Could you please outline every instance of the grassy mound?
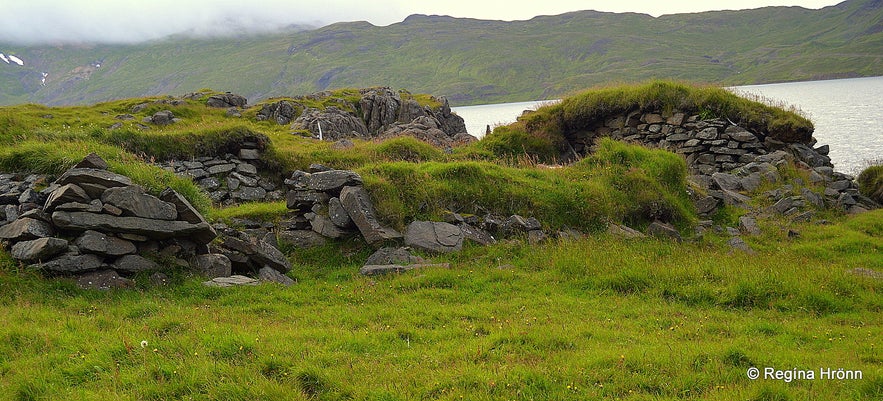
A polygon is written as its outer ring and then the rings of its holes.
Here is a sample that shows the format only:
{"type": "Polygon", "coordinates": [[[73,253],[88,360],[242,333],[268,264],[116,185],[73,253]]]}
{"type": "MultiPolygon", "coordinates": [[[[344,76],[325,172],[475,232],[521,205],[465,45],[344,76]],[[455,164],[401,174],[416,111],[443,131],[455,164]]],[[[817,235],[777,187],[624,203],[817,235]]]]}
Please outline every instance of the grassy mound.
{"type": "Polygon", "coordinates": [[[857,178],[860,192],[864,195],[874,200],[879,203],[883,203],[883,165],[876,165],[867,168],[861,172],[857,178]]]}
{"type": "Polygon", "coordinates": [[[764,132],[776,139],[786,142],[805,142],[810,138],[814,128],[810,120],[795,111],[740,96],[722,88],[664,81],[652,81],[648,83],[592,89],[566,98],[559,103],[542,107],[520,118],[519,122],[495,131],[479,144],[480,148],[496,154],[527,154],[545,160],[550,160],[567,151],[565,139],[569,134],[589,129],[608,117],[633,111],[671,113],[675,111],[698,114],[704,117],[728,119],[741,126],[757,132],[764,132]]]}

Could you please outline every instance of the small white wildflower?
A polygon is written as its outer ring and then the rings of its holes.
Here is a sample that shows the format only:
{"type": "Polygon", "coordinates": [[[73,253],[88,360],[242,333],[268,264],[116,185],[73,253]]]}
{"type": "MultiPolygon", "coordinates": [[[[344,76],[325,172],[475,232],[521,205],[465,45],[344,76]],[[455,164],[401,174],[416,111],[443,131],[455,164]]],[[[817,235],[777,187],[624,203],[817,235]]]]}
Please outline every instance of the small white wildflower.
{"type": "Polygon", "coordinates": [[[146,340],[142,340],[140,344],[142,348],[146,348],[148,346],[148,342],[146,340]]]}

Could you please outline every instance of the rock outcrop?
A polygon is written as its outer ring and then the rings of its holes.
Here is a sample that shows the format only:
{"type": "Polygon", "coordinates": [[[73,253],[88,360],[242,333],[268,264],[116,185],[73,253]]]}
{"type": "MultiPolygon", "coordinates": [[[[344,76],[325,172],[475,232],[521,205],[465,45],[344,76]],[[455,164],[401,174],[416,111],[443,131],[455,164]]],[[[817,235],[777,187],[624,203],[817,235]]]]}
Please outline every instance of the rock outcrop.
{"type": "Polygon", "coordinates": [[[283,125],[290,123],[293,130],[308,132],[313,137],[333,141],[349,138],[386,138],[404,135],[412,136],[436,146],[446,148],[476,140],[467,134],[464,120],[452,112],[446,98],[433,99],[439,103],[437,107],[422,106],[406,92],[397,92],[385,87],[364,89],[360,90],[361,97],[358,102],[349,103],[343,99],[333,99],[331,92],[322,92],[306,96],[265,104],[257,115],[257,120],[271,120],[283,125]],[[319,101],[337,102],[335,104],[320,108],[305,106],[307,100],[312,102],[319,101]]]}

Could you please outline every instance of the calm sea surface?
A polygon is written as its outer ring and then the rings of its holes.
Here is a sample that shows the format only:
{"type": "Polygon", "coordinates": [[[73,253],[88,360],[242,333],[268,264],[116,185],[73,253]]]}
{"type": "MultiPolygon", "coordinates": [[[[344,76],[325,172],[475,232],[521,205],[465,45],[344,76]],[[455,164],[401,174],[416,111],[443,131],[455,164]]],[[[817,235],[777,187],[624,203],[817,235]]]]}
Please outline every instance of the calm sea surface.
{"type": "MultiPolygon", "coordinates": [[[[762,96],[775,104],[783,103],[797,108],[812,120],[815,126],[814,136],[818,141],[817,146],[828,144],[831,149],[830,155],[836,170],[856,175],[869,160],[883,160],[883,91],[883,77],[864,78],[733,87],[736,92],[762,96]]],[[[458,107],[452,109],[464,119],[469,133],[479,137],[484,135],[487,126],[493,127],[511,123],[525,110],[533,110],[550,101],[539,101],[458,107]]]]}

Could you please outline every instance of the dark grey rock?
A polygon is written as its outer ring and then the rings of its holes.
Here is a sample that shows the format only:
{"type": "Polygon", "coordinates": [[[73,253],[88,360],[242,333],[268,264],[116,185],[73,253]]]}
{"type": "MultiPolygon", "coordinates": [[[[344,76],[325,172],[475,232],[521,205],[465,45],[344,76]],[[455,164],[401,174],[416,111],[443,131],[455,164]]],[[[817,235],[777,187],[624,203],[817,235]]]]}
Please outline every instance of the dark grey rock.
{"type": "Polygon", "coordinates": [[[431,252],[442,253],[461,251],[464,238],[463,232],[459,227],[442,222],[415,221],[408,225],[404,236],[406,245],[419,249],[431,252]]]}
{"type": "Polygon", "coordinates": [[[173,189],[168,186],[160,195],[159,199],[174,206],[178,215],[178,219],[194,224],[206,223],[206,221],[203,217],[192,205],[188,200],[173,189]]]}
{"type": "Polygon", "coordinates": [[[258,179],[241,174],[237,172],[231,172],[228,177],[235,179],[240,181],[241,185],[252,187],[258,186],[258,179]]]}
{"type": "Polygon", "coordinates": [[[295,281],[291,278],[283,274],[277,270],[269,267],[262,267],[258,272],[258,278],[262,281],[267,282],[271,282],[281,284],[285,286],[289,286],[295,284],[295,281]]]}
{"type": "Polygon", "coordinates": [[[18,204],[33,203],[37,203],[42,204],[41,200],[43,199],[42,195],[30,188],[26,188],[21,194],[18,199],[18,204]]]}
{"type": "Polygon", "coordinates": [[[808,203],[812,205],[818,209],[823,209],[825,205],[824,200],[822,196],[813,192],[807,188],[803,187],[801,191],[801,195],[808,203]]]}
{"type": "Polygon", "coordinates": [[[373,205],[367,192],[361,187],[346,186],[340,192],[340,201],[347,213],[356,225],[368,244],[373,246],[388,241],[396,241],[401,239],[402,235],[396,231],[390,228],[383,227],[375,215],[373,205]]]}
{"type": "Polygon", "coordinates": [[[66,254],[44,263],[35,265],[44,270],[57,273],[77,273],[99,269],[103,264],[102,258],[93,254],[78,255],[74,254],[66,254]]]}
{"type": "Polygon", "coordinates": [[[314,204],[325,204],[330,200],[330,196],[327,193],[308,190],[290,190],[286,196],[286,204],[288,209],[309,210],[314,204]]]}
{"type": "Polygon", "coordinates": [[[256,149],[240,149],[239,154],[239,158],[242,160],[256,160],[260,159],[260,151],[256,149]]]}
{"type": "Polygon", "coordinates": [[[83,253],[92,253],[109,256],[119,256],[136,253],[137,249],[133,243],[129,241],[111,236],[97,231],[90,230],[85,232],[73,242],[83,253]]]}
{"type": "Polygon", "coordinates": [[[328,193],[334,195],[339,194],[344,187],[351,186],[358,186],[362,185],[362,178],[356,173],[351,171],[341,170],[332,170],[315,173],[305,173],[292,176],[293,186],[296,189],[303,189],[320,192],[328,193]]]}
{"type": "Polygon", "coordinates": [[[694,204],[699,215],[708,215],[714,212],[721,201],[711,196],[705,196],[695,201],[694,204]]]}
{"type": "Polygon", "coordinates": [[[39,238],[44,238],[53,236],[55,232],[52,226],[47,222],[31,218],[21,218],[0,227],[0,240],[8,240],[14,242],[18,241],[31,240],[39,238]]]}
{"type": "Polygon", "coordinates": [[[542,230],[532,230],[528,232],[528,243],[532,245],[540,244],[549,238],[542,230]]]}
{"type": "Polygon", "coordinates": [[[69,203],[77,203],[88,204],[91,200],[85,191],[79,186],[75,184],[66,184],[58,187],[58,188],[51,192],[43,208],[44,212],[51,213],[58,205],[69,203]]]}
{"type": "Polygon", "coordinates": [[[301,249],[311,248],[325,245],[326,239],[317,232],[310,230],[287,230],[281,231],[277,234],[277,241],[281,244],[285,244],[301,249]]]}
{"type": "Polygon", "coordinates": [[[347,229],[354,227],[354,223],[344,208],[339,198],[331,198],[328,203],[328,215],[333,224],[341,228],[347,229]]]}
{"type": "Polygon", "coordinates": [[[417,269],[426,268],[450,268],[450,265],[446,263],[440,264],[420,264],[400,265],[396,264],[388,265],[367,265],[367,264],[360,269],[360,274],[367,276],[371,276],[401,273],[417,269]]]}
{"type": "Polygon", "coordinates": [[[165,110],[154,113],[153,116],[149,117],[149,121],[145,118],[145,122],[150,122],[157,125],[168,125],[173,123],[175,119],[174,114],[169,110],[165,110]]]}
{"type": "Polygon", "coordinates": [[[242,253],[249,258],[256,268],[260,268],[266,266],[270,267],[283,273],[287,273],[291,268],[291,264],[282,252],[272,245],[262,240],[255,238],[250,238],[241,234],[240,236],[246,239],[227,236],[222,237],[222,244],[225,248],[242,253]]]}
{"type": "Polygon", "coordinates": [[[719,189],[725,190],[736,191],[740,190],[742,187],[740,178],[732,174],[716,172],[717,173],[712,174],[711,177],[713,181],[719,189]]]}
{"type": "Polygon", "coordinates": [[[178,216],[177,210],[175,206],[156,197],[145,193],[141,187],[137,186],[126,186],[106,189],[101,198],[102,202],[116,206],[124,212],[124,215],[128,215],[147,219],[164,220],[176,220],[178,216]]]}
{"type": "Polygon", "coordinates": [[[351,233],[334,224],[330,218],[326,216],[313,213],[307,213],[305,216],[310,222],[313,231],[327,238],[340,238],[348,235],[351,233]]]}
{"type": "MultiPolygon", "coordinates": [[[[59,185],[76,184],[82,187],[85,184],[92,184],[93,188],[108,188],[130,186],[133,184],[130,178],[104,170],[85,168],[73,168],[66,171],[56,182],[59,185]]],[[[90,197],[98,198],[101,194],[96,195],[87,191],[90,197]]]]}
{"type": "Polygon", "coordinates": [[[463,232],[465,240],[468,240],[484,246],[495,244],[496,240],[490,233],[486,231],[464,222],[459,225],[460,228],[463,232]]]}
{"type": "Polygon", "coordinates": [[[739,219],[741,232],[747,235],[760,235],[761,231],[757,223],[756,219],[750,216],[741,216],[739,219]]]}
{"type": "Polygon", "coordinates": [[[607,232],[611,235],[622,238],[628,239],[641,238],[645,238],[646,235],[638,231],[624,225],[619,225],[611,222],[608,226],[607,232]]]}
{"type": "Polygon", "coordinates": [[[740,183],[741,187],[747,191],[752,192],[757,190],[761,186],[762,182],[762,175],[758,172],[753,172],[748,175],[741,178],[740,183]]]}
{"type": "Polygon", "coordinates": [[[208,177],[198,181],[197,184],[202,188],[209,192],[214,191],[220,188],[221,184],[217,178],[213,177],[208,177]]]}
{"type": "Polygon", "coordinates": [[[159,266],[154,262],[139,255],[124,255],[116,260],[113,264],[114,270],[130,273],[134,273],[159,270],[159,266]]]}
{"type": "Polygon", "coordinates": [[[19,242],[12,246],[11,250],[11,254],[15,259],[27,262],[50,259],[55,256],[67,251],[69,242],[63,239],[49,237],[47,238],[41,238],[34,240],[19,242]]]}
{"type": "Polygon", "coordinates": [[[85,168],[101,170],[105,170],[109,167],[106,161],[99,156],[94,152],[89,154],[80,162],[73,166],[73,168],[85,168]]]}
{"type": "Polygon", "coordinates": [[[404,247],[384,247],[379,249],[366,259],[365,265],[403,265],[425,263],[424,259],[418,256],[412,255],[408,249],[404,247]]]}
{"type": "Polygon", "coordinates": [[[192,258],[190,264],[193,269],[203,275],[209,278],[224,277],[229,277],[232,273],[231,261],[224,254],[204,254],[200,255],[197,255],[192,258]]]}
{"type": "Polygon", "coordinates": [[[264,200],[267,194],[266,190],[262,188],[258,187],[243,187],[238,190],[232,193],[233,198],[240,201],[246,202],[250,202],[264,200]]]}
{"type": "Polygon", "coordinates": [[[232,108],[230,107],[240,108],[245,107],[247,103],[247,98],[243,97],[243,96],[231,93],[224,93],[210,96],[206,102],[207,107],[222,108],[232,108]]]}
{"type": "Polygon", "coordinates": [[[257,174],[257,168],[255,165],[248,163],[241,163],[236,166],[236,171],[242,174],[249,176],[256,176],[257,174]]]}
{"type": "Polygon", "coordinates": [[[658,221],[655,221],[649,225],[646,231],[648,235],[658,238],[676,240],[674,241],[681,242],[682,240],[681,236],[679,233],[674,227],[669,224],[658,221]]]}
{"type": "Polygon", "coordinates": [[[135,287],[135,281],[120,276],[115,270],[103,270],[85,273],[77,277],[76,282],[78,287],[84,289],[101,290],[122,289],[135,287]]]}
{"type": "Polygon", "coordinates": [[[78,211],[85,212],[100,213],[103,209],[103,205],[100,200],[95,199],[88,204],[75,202],[67,203],[62,204],[55,207],[55,210],[60,211],[78,211]]]}
{"type": "Polygon", "coordinates": [[[735,250],[741,251],[750,254],[755,254],[755,252],[750,246],[746,244],[742,238],[737,236],[729,239],[727,243],[729,246],[735,250]]]}
{"type": "Polygon", "coordinates": [[[232,171],[236,168],[236,165],[232,163],[226,163],[224,164],[220,164],[211,166],[207,168],[207,174],[210,175],[226,174],[232,171]]]}
{"type": "Polygon", "coordinates": [[[730,126],[725,131],[730,137],[732,139],[739,142],[748,142],[757,141],[757,137],[752,133],[742,128],[735,126],[730,126]]]}
{"type": "Polygon", "coordinates": [[[52,214],[52,222],[59,228],[64,230],[79,231],[93,230],[103,232],[141,235],[151,239],[166,239],[176,237],[184,237],[190,239],[199,244],[206,244],[216,237],[216,233],[212,227],[205,223],[194,224],[183,221],[168,221],[148,219],[137,217],[120,217],[104,214],[98,214],[82,212],[56,212],[52,214]]]}
{"type": "Polygon", "coordinates": [[[781,214],[785,214],[788,210],[792,208],[794,202],[791,197],[786,197],[781,199],[771,206],[772,210],[781,214]]]}

